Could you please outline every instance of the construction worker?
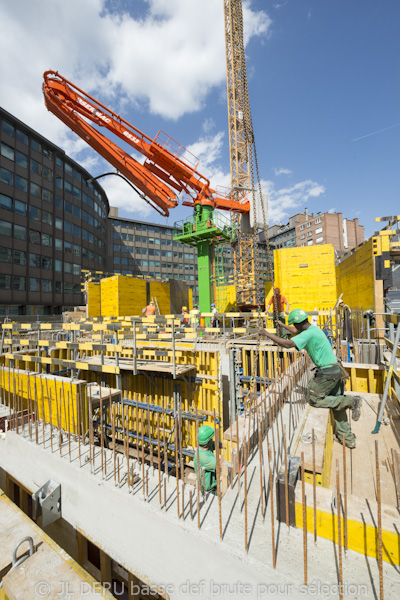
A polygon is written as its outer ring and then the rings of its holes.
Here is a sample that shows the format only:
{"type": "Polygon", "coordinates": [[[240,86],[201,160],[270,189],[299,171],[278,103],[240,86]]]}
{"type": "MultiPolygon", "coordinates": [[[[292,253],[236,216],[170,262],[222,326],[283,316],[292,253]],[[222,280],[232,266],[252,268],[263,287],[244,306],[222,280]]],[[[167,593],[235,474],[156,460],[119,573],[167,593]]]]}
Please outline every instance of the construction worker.
{"type": "Polygon", "coordinates": [[[295,309],[290,312],[288,320],[289,325],[281,324],[289,333],[296,334],[290,339],[285,339],[268,332],[263,328],[259,328],[259,333],[267,337],[280,346],[287,348],[295,348],[299,351],[305,349],[316,366],[314,376],[309,383],[306,395],[308,403],[312,406],[319,408],[328,408],[332,409],[335,422],[335,433],[338,441],[343,444],[343,434],[345,438],[346,447],[353,449],[356,445],[355,436],[352,432],[346,414],[346,409],[351,408],[353,421],[359,420],[361,409],[361,398],[357,396],[345,396],[344,391],[344,381],[348,376],[338,361],[326,336],[323,331],[309,322],[306,312],[301,309],[295,309]]]}
{"type": "Polygon", "coordinates": [[[199,314],[198,305],[194,303],[193,308],[190,312],[190,315],[192,315],[190,318],[191,327],[197,330],[197,329],[199,325],[199,314]]]}
{"type": "Polygon", "coordinates": [[[183,306],[182,308],[181,319],[181,323],[183,327],[187,327],[189,323],[189,319],[188,310],[186,306],[183,306]]]}
{"type": "Polygon", "coordinates": [[[156,313],[156,307],[154,302],[152,300],[142,311],[142,313],[145,313],[145,316],[154,316],[156,313]]]}
{"type": "Polygon", "coordinates": [[[211,326],[216,328],[217,326],[218,328],[218,320],[216,316],[218,312],[216,308],[216,307],[215,303],[212,303],[211,306],[212,317],[211,320],[211,326]]]}
{"type": "Polygon", "coordinates": [[[275,288],[275,294],[273,294],[268,302],[267,314],[268,313],[272,305],[273,309],[273,325],[278,335],[283,338],[287,338],[288,334],[280,327],[278,321],[283,321],[281,322],[286,323],[286,317],[289,313],[290,307],[288,302],[285,296],[281,295],[280,288],[275,288]],[[278,313],[279,318],[278,320],[275,313],[278,313]]]}
{"type": "MultiPolygon", "coordinates": [[[[198,429],[199,452],[199,461],[201,469],[200,478],[201,476],[201,489],[214,494],[216,493],[217,484],[216,477],[216,457],[214,453],[215,448],[214,437],[215,433],[214,428],[208,425],[203,425],[198,429]],[[204,470],[204,479],[203,476],[203,468],[204,470]]],[[[197,449],[194,455],[194,470],[197,475],[197,449]]]]}

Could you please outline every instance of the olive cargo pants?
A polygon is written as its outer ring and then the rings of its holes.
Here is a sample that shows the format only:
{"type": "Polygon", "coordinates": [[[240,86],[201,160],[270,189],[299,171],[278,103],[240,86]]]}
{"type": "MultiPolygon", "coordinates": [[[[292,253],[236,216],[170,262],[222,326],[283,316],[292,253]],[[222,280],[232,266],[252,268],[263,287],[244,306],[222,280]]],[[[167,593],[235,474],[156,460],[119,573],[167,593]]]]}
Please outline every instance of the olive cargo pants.
{"type": "Polygon", "coordinates": [[[319,408],[327,408],[332,409],[335,422],[335,433],[341,441],[344,433],[346,443],[351,443],[355,441],[355,437],[351,430],[350,425],[347,418],[346,409],[351,407],[353,403],[353,397],[344,395],[344,385],[339,365],[338,366],[336,375],[335,370],[331,366],[329,375],[325,374],[323,369],[317,369],[316,373],[313,379],[309,382],[306,396],[308,403],[312,406],[319,408]]]}

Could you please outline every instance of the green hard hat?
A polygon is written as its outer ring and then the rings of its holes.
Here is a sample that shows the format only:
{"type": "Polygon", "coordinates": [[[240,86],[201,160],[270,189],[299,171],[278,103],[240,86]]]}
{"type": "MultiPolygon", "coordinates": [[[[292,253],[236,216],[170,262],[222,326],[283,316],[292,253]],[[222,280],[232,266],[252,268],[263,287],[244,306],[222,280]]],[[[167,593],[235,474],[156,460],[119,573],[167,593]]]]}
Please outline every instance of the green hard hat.
{"type": "Polygon", "coordinates": [[[288,319],[288,324],[291,325],[297,323],[297,324],[302,322],[309,318],[307,314],[304,310],[300,309],[295,309],[290,312],[288,319]]]}
{"type": "Polygon", "coordinates": [[[206,445],[214,436],[214,428],[208,425],[204,425],[199,428],[198,432],[199,442],[200,445],[206,445]]]}

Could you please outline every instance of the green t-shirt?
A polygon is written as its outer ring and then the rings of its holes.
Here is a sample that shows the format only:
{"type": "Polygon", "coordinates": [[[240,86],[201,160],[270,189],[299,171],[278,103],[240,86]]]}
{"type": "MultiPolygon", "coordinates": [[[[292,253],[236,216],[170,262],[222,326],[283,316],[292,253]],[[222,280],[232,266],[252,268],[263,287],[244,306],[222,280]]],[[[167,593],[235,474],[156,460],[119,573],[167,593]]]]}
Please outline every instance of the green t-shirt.
{"type": "Polygon", "coordinates": [[[305,349],[316,366],[320,367],[338,362],[333,352],[330,342],[324,332],[316,326],[311,325],[299,334],[291,338],[298,350],[305,349]]]}
{"type": "MultiPolygon", "coordinates": [[[[210,450],[205,450],[200,447],[199,450],[199,457],[200,465],[205,471],[205,490],[210,491],[216,488],[217,484],[216,479],[216,457],[214,453],[211,448],[215,448],[214,443],[212,443],[210,450]]],[[[194,459],[194,469],[197,475],[197,450],[195,450],[194,459]]],[[[203,482],[201,482],[201,486],[203,486],[203,482]]]]}

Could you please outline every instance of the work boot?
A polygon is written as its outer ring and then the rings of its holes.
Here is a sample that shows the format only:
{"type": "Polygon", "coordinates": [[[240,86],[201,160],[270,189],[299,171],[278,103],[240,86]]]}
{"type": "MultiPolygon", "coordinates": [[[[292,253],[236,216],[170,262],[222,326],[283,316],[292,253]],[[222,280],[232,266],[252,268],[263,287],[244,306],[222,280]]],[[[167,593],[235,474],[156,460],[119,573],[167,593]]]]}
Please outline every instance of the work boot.
{"type": "MultiPolygon", "coordinates": [[[[348,441],[345,437],[345,444],[347,448],[351,449],[355,449],[356,447],[356,442],[354,438],[354,440],[352,441],[348,441]]],[[[335,434],[335,437],[338,442],[342,445],[343,445],[343,441],[339,436],[335,434]]],[[[355,435],[354,437],[355,438],[355,435]]]]}
{"type": "Polygon", "coordinates": [[[353,399],[353,403],[351,407],[352,415],[352,420],[354,421],[358,421],[360,417],[361,413],[361,404],[362,398],[359,396],[354,396],[353,399]]]}

